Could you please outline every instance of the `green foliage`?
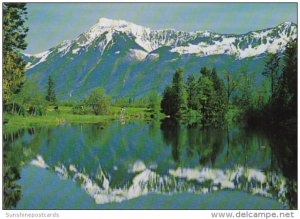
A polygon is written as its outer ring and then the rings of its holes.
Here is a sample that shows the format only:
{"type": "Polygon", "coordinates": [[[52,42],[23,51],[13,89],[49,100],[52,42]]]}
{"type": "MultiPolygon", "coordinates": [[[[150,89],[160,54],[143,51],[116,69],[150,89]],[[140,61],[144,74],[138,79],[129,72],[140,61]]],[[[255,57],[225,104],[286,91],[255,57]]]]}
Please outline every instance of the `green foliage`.
{"type": "Polygon", "coordinates": [[[172,87],[167,86],[163,93],[163,97],[161,103],[161,108],[163,113],[172,117],[176,117],[178,118],[182,117],[186,114],[187,110],[187,95],[184,82],[183,75],[183,70],[181,69],[177,69],[174,74],[173,77],[172,87]]]}
{"type": "Polygon", "coordinates": [[[4,164],[3,169],[3,196],[4,194],[3,207],[5,209],[11,209],[16,207],[18,201],[20,200],[21,196],[21,186],[17,184],[17,180],[21,179],[20,178],[19,168],[18,168],[14,166],[10,166],[6,164],[4,164]]]}
{"type": "Polygon", "coordinates": [[[274,114],[273,119],[279,122],[283,122],[292,118],[296,124],[297,120],[296,121],[297,114],[297,38],[287,44],[286,49],[284,55],[284,63],[282,75],[280,76],[278,85],[273,95],[271,105],[274,114]]]}
{"type": "Polygon", "coordinates": [[[186,83],[187,97],[187,104],[188,108],[193,110],[197,110],[198,106],[197,105],[197,82],[194,76],[195,75],[189,75],[189,76],[186,83]]]}
{"type": "Polygon", "coordinates": [[[93,89],[89,95],[88,97],[81,101],[72,108],[72,112],[75,114],[81,114],[81,115],[85,114],[92,113],[96,115],[105,115],[109,114],[110,110],[111,102],[111,98],[105,94],[104,88],[98,87],[94,89],[93,89]]]}
{"type": "Polygon", "coordinates": [[[79,102],[72,107],[72,112],[73,114],[84,115],[88,114],[90,111],[89,106],[88,108],[88,104],[86,100],[83,100],[79,102]]]}
{"type": "Polygon", "coordinates": [[[148,108],[148,113],[149,111],[151,115],[149,115],[153,118],[159,118],[160,110],[160,96],[154,91],[153,91],[149,93],[148,97],[149,101],[148,108]]]}
{"type": "MultiPolygon", "coordinates": [[[[27,45],[25,39],[28,29],[24,25],[26,18],[26,3],[3,3],[3,66],[3,96],[4,104],[10,101],[11,97],[15,94],[19,93],[25,79],[24,75],[25,71],[25,63],[22,59],[20,54],[20,50],[25,50],[27,45]]],[[[6,108],[3,109],[6,111],[6,108]]]]}
{"type": "Polygon", "coordinates": [[[77,105],[77,102],[73,100],[65,100],[57,102],[58,105],[61,106],[73,107],[73,106],[77,105]]]}
{"type": "Polygon", "coordinates": [[[224,75],[225,81],[225,85],[224,85],[226,90],[227,98],[227,103],[229,103],[231,97],[233,92],[236,90],[238,84],[236,79],[233,78],[232,73],[231,73],[227,71],[226,71],[224,75]]]}
{"type": "Polygon", "coordinates": [[[202,121],[204,124],[208,124],[214,121],[216,116],[216,111],[215,111],[217,104],[216,91],[214,90],[213,83],[210,79],[209,76],[203,76],[203,75],[199,78],[198,83],[198,93],[197,98],[199,103],[198,108],[199,106],[198,111],[200,111],[202,117],[202,121]]]}
{"type": "Polygon", "coordinates": [[[213,68],[211,75],[211,81],[212,79],[214,89],[216,93],[216,108],[217,120],[219,121],[223,121],[225,117],[225,114],[227,110],[228,106],[228,100],[226,95],[225,86],[222,80],[219,78],[215,68],[213,68]]]}
{"type": "Polygon", "coordinates": [[[34,82],[26,80],[19,94],[13,94],[8,102],[5,103],[5,105],[6,111],[12,114],[16,113],[17,114],[25,116],[27,114],[34,116],[39,115],[44,115],[46,111],[47,107],[46,101],[44,99],[42,92],[38,86],[37,86],[34,82]]]}
{"type": "Polygon", "coordinates": [[[238,88],[239,97],[238,95],[235,99],[235,104],[239,106],[241,109],[245,111],[251,107],[253,99],[253,78],[245,71],[243,72],[242,72],[240,77],[239,80],[238,88]]]}
{"type": "Polygon", "coordinates": [[[52,103],[56,102],[56,95],[54,89],[55,85],[54,81],[50,75],[49,74],[47,85],[47,92],[46,99],[48,102],[52,102],[52,103]]]}
{"type": "Polygon", "coordinates": [[[271,88],[270,87],[271,92],[271,96],[272,96],[274,92],[278,82],[279,76],[279,64],[280,60],[278,54],[276,53],[268,53],[267,57],[266,58],[265,66],[264,70],[262,74],[270,79],[271,84],[270,82],[271,88]]]}
{"type": "Polygon", "coordinates": [[[175,100],[175,95],[173,90],[172,87],[168,86],[167,86],[163,92],[163,98],[162,96],[161,106],[162,112],[166,114],[167,115],[174,116],[176,113],[176,111],[174,107],[173,108],[173,104],[175,100]]]}
{"type": "Polygon", "coordinates": [[[201,118],[201,122],[206,125],[215,125],[224,121],[228,103],[224,84],[219,78],[215,68],[211,71],[204,66],[200,71],[201,75],[198,80],[196,92],[197,109],[200,114],[201,118]]]}
{"type": "Polygon", "coordinates": [[[174,75],[173,76],[173,82],[172,87],[174,94],[174,101],[173,105],[175,109],[176,113],[175,115],[178,117],[183,117],[187,110],[187,95],[184,82],[183,74],[183,70],[179,68],[179,69],[176,70],[174,75]]]}
{"type": "Polygon", "coordinates": [[[92,90],[92,91],[88,97],[87,99],[87,103],[90,108],[91,106],[92,111],[95,115],[106,114],[110,113],[109,112],[111,102],[111,98],[105,95],[105,92],[103,88],[99,87],[92,90]]]}
{"type": "Polygon", "coordinates": [[[264,75],[270,79],[268,85],[268,81],[264,81],[261,86],[254,93],[253,84],[248,76],[244,75],[239,82],[240,92],[241,93],[237,100],[238,105],[241,110],[240,116],[242,121],[245,121],[247,125],[253,126],[260,125],[274,125],[279,128],[283,127],[295,131],[297,126],[297,40],[293,40],[287,44],[283,59],[283,69],[280,65],[278,55],[274,54],[268,55],[265,65],[264,75]],[[271,83],[271,89],[266,88],[271,83]],[[280,69],[282,69],[282,73],[280,74],[280,69]]]}
{"type": "Polygon", "coordinates": [[[161,103],[162,112],[172,117],[189,119],[189,122],[199,120],[205,125],[210,125],[219,123],[224,121],[228,106],[226,92],[224,84],[220,79],[215,69],[211,71],[208,68],[204,67],[200,70],[201,75],[197,81],[193,75],[189,76],[185,85],[183,81],[183,71],[179,69],[174,73],[172,87],[168,86],[164,91],[161,103]]]}

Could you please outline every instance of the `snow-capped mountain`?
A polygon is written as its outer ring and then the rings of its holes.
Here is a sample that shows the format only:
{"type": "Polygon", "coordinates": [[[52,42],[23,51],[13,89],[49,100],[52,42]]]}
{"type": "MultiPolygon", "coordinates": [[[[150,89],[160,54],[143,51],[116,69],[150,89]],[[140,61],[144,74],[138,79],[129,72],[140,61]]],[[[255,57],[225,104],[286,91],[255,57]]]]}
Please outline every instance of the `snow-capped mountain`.
{"type": "Polygon", "coordinates": [[[107,92],[114,96],[122,96],[129,95],[138,96],[146,93],[150,89],[162,90],[175,68],[180,66],[188,70],[187,74],[198,72],[199,63],[205,64],[206,59],[209,65],[221,67],[222,63],[236,68],[237,63],[244,63],[257,59],[267,53],[283,52],[288,41],[297,37],[297,26],[289,21],[275,27],[239,35],[231,34],[219,34],[207,31],[185,32],[172,29],[160,30],[154,30],[121,20],[113,20],[101,17],[96,24],[72,41],[68,40],[49,50],[38,54],[23,56],[28,63],[27,76],[36,80],[43,86],[45,77],[52,74],[57,82],[57,90],[59,97],[64,99],[74,96],[81,99],[91,88],[98,86],[104,86],[107,92]],[[149,78],[162,78],[161,83],[149,78]],[[60,80],[68,82],[61,85],[60,80]],[[194,67],[189,66],[194,63],[194,67]]]}

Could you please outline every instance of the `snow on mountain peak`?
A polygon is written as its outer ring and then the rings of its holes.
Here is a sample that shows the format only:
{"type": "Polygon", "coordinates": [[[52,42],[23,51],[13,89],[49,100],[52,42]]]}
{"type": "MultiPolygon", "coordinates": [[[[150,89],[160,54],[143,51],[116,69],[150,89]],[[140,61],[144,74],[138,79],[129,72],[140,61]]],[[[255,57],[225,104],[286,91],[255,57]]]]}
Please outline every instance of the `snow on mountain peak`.
{"type": "MultiPolygon", "coordinates": [[[[101,39],[96,46],[102,54],[108,44],[113,40],[114,34],[123,33],[132,38],[145,52],[149,53],[161,47],[165,46],[170,47],[170,51],[181,55],[188,54],[195,54],[198,56],[205,56],[223,54],[233,55],[237,58],[241,59],[247,57],[256,56],[266,52],[272,52],[283,51],[288,41],[297,37],[297,26],[291,22],[284,22],[273,28],[271,28],[249,32],[245,34],[219,34],[208,31],[198,31],[192,32],[178,31],[173,29],[155,30],[122,20],[116,20],[105,18],[99,18],[97,23],[91,27],[88,31],[82,34],[76,39],[72,41],[65,41],[59,45],[58,50],[62,57],[68,53],[71,47],[73,55],[77,55],[81,47],[86,49],[91,46],[93,41],[97,39],[101,39]],[[76,44],[74,48],[74,43],[76,44]]],[[[142,52],[137,52],[133,49],[132,56],[140,60],[147,56],[142,52]]],[[[36,58],[46,59],[50,52],[35,55],[36,58]]]]}
{"type": "Polygon", "coordinates": [[[106,27],[122,27],[127,26],[133,24],[124,20],[116,20],[105,18],[99,18],[97,23],[96,24],[97,26],[106,27]]]}

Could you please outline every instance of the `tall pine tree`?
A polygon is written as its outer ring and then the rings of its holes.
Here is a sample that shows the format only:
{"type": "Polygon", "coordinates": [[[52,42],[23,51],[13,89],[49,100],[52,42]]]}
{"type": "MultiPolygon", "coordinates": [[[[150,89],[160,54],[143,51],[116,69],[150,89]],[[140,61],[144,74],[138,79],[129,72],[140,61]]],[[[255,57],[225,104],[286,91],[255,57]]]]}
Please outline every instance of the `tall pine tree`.
{"type": "Polygon", "coordinates": [[[56,95],[54,89],[55,85],[54,81],[50,75],[48,78],[47,87],[47,91],[46,100],[50,102],[55,102],[56,100],[56,95]]]}
{"type": "Polygon", "coordinates": [[[284,53],[284,63],[282,75],[281,75],[279,80],[277,89],[275,90],[274,97],[272,100],[273,115],[273,119],[277,120],[277,122],[283,122],[290,119],[294,120],[295,124],[298,121],[296,120],[297,114],[297,38],[287,44],[286,49],[284,53]]]}
{"type": "Polygon", "coordinates": [[[187,110],[187,96],[185,88],[183,73],[183,70],[180,68],[176,70],[173,76],[173,79],[172,88],[175,95],[175,100],[174,105],[177,117],[183,117],[187,110]]]}
{"type": "Polygon", "coordinates": [[[183,70],[181,69],[177,69],[173,75],[172,86],[167,86],[163,93],[163,97],[161,103],[162,112],[172,117],[178,117],[176,118],[184,117],[186,113],[187,109],[187,96],[184,81],[183,74],[183,70]]]}
{"type": "Polygon", "coordinates": [[[277,53],[268,53],[266,60],[265,66],[264,70],[262,74],[270,79],[270,84],[271,98],[273,94],[277,85],[279,77],[279,65],[280,59],[277,53]]]}
{"type": "Polygon", "coordinates": [[[186,83],[187,97],[187,104],[188,108],[193,110],[197,110],[197,82],[194,76],[195,75],[189,75],[186,83]]]}
{"type": "Polygon", "coordinates": [[[25,3],[3,3],[3,95],[4,105],[9,102],[13,94],[19,93],[25,79],[24,72],[25,74],[25,63],[21,57],[20,51],[26,49],[27,45],[25,40],[28,30],[25,26],[25,22],[27,18],[26,5],[25,3]]]}

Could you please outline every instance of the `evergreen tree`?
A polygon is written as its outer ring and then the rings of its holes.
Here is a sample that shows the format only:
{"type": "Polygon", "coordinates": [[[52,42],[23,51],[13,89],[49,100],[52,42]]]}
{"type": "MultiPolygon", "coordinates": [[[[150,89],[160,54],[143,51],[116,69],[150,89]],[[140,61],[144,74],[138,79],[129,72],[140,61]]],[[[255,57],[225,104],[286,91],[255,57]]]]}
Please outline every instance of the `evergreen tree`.
{"type": "Polygon", "coordinates": [[[176,113],[176,110],[174,106],[175,99],[175,95],[173,90],[172,87],[168,86],[167,86],[163,92],[161,103],[161,108],[163,113],[172,117],[174,117],[176,113]]]}
{"type": "Polygon", "coordinates": [[[252,79],[249,74],[245,71],[243,72],[242,73],[239,81],[238,92],[239,90],[238,104],[240,108],[244,111],[246,111],[251,108],[252,102],[253,87],[253,83],[252,79]]]}
{"type": "Polygon", "coordinates": [[[202,67],[200,70],[200,75],[205,76],[210,76],[210,72],[211,73],[209,69],[206,67],[202,67]]]}
{"type": "Polygon", "coordinates": [[[197,82],[194,76],[195,75],[189,75],[189,76],[186,83],[187,97],[187,104],[188,108],[193,110],[197,110],[197,82]]]}
{"type": "Polygon", "coordinates": [[[183,70],[181,69],[177,69],[174,74],[173,77],[172,83],[172,87],[168,86],[166,88],[163,93],[163,97],[161,103],[161,108],[163,113],[172,117],[176,117],[178,118],[182,117],[186,114],[187,108],[187,95],[184,82],[183,74],[183,70]]]}
{"type": "Polygon", "coordinates": [[[47,84],[48,88],[47,86],[47,91],[46,100],[50,102],[54,102],[56,101],[56,97],[54,89],[55,85],[54,81],[50,75],[49,75],[47,84]]]}
{"type": "Polygon", "coordinates": [[[202,117],[202,122],[206,125],[215,122],[217,114],[216,108],[217,102],[216,97],[216,92],[215,92],[213,83],[210,78],[210,77],[202,75],[198,80],[197,93],[198,109],[202,117]]]}
{"type": "Polygon", "coordinates": [[[270,79],[270,84],[271,98],[273,94],[279,78],[279,67],[280,61],[279,57],[277,53],[273,54],[272,53],[268,53],[263,73],[262,74],[270,79]]]}
{"type": "Polygon", "coordinates": [[[297,38],[287,44],[286,49],[284,53],[284,63],[282,75],[280,77],[277,89],[275,90],[274,97],[272,101],[272,107],[274,112],[272,117],[279,122],[282,122],[288,119],[293,119],[296,123],[297,109],[297,38]]]}
{"type": "Polygon", "coordinates": [[[226,111],[227,111],[227,105],[228,105],[225,88],[223,81],[221,81],[217,74],[217,72],[215,68],[214,67],[211,73],[211,81],[212,79],[214,89],[216,93],[216,111],[219,122],[220,121],[224,119],[226,111]]]}
{"type": "Polygon", "coordinates": [[[225,79],[225,83],[227,98],[227,103],[229,103],[232,93],[236,90],[237,86],[237,82],[236,81],[233,77],[231,73],[227,71],[224,75],[225,79]]]}
{"type": "Polygon", "coordinates": [[[25,50],[27,46],[25,40],[28,30],[24,25],[27,18],[26,5],[25,3],[3,3],[3,95],[4,105],[9,102],[13,94],[19,93],[25,79],[24,72],[25,74],[25,63],[21,57],[20,50],[25,50]]]}
{"type": "Polygon", "coordinates": [[[184,80],[183,75],[183,70],[179,68],[179,69],[176,70],[173,76],[173,80],[172,87],[175,97],[174,103],[174,107],[176,112],[176,116],[178,117],[182,117],[186,113],[187,107],[187,96],[185,88],[184,80]]]}

